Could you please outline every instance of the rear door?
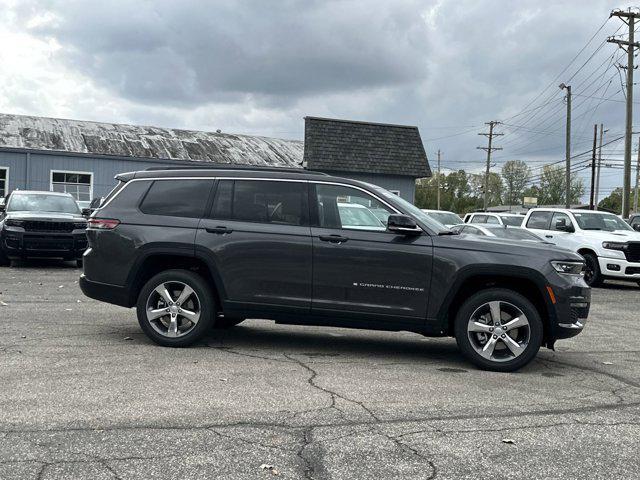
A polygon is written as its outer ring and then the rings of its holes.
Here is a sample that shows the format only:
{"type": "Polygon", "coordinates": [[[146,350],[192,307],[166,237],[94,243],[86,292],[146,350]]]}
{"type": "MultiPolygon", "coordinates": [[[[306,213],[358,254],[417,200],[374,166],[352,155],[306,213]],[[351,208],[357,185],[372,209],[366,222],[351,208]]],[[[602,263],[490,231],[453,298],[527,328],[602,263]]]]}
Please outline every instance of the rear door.
{"type": "Polygon", "coordinates": [[[220,179],[217,183],[211,212],[200,223],[196,238],[196,249],[198,254],[206,256],[215,266],[224,289],[223,296],[228,309],[266,309],[270,306],[276,309],[295,309],[306,311],[310,309],[311,297],[312,246],[310,232],[308,206],[308,185],[306,181],[282,181],[267,179],[220,179]]]}
{"type": "Polygon", "coordinates": [[[313,313],[324,314],[351,312],[355,314],[377,314],[398,317],[413,317],[417,323],[423,323],[426,317],[427,304],[433,256],[431,239],[426,233],[416,236],[399,235],[386,230],[386,219],[381,222],[373,215],[366,213],[372,210],[385,211],[389,214],[397,212],[379,199],[367,192],[352,186],[310,182],[313,247],[313,313]],[[358,211],[357,222],[350,213],[358,211]]]}

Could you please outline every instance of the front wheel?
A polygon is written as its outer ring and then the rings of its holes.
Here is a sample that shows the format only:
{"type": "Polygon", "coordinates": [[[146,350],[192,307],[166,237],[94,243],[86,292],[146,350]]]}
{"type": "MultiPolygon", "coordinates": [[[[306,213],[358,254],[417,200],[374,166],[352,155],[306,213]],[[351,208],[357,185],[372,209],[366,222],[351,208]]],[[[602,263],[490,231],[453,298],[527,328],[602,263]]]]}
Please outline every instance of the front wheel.
{"type": "Polygon", "coordinates": [[[602,285],[604,280],[601,273],[597,256],[590,254],[584,254],[583,257],[585,261],[584,281],[591,287],[598,287],[602,285]]]}
{"type": "Polygon", "coordinates": [[[214,317],[215,307],[209,285],[201,276],[193,272],[185,270],[169,270],[153,276],[144,286],[140,292],[137,303],[137,314],[139,323],[142,329],[149,338],[160,345],[172,347],[182,347],[191,345],[205,336],[212,323],[214,317]]]}
{"type": "Polygon", "coordinates": [[[456,316],[455,323],[455,335],[458,346],[466,358],[480,368],[493,371],[506,372],[517,370],[530,362],[536,355],[542,343],[543,333],[542,321],[536,308],[528,299],[514,291],[496,288],[482,291],[473,295],[463,303],[456,316]]]}

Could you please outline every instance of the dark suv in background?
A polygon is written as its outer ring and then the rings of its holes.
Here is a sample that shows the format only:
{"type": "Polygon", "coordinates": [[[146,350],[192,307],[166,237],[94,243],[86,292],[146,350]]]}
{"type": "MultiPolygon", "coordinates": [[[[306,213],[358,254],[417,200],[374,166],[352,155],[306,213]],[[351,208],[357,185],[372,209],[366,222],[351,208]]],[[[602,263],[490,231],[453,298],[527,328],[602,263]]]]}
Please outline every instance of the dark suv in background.
{"type": "Polygon", "coordinates": [[[16,190],[9,195],[4,205],[0,206],[0,264],[5,264],[14,259],[37,257],[61,258],[65,260],[75,260],[79,267],[82,263],[82,254],[87,247],[86,232],[86,222],[74,198],[69,193],[62,193],[38,191],[20,191],[16,190]]]}
{"type": "Polygon", "coordinates": [[[582,279],[583,260],[579,255],[547,245],[528,244],[456,235],[400,197],[373,185],[301,170],[203,168],[175,170],[152,170],[118,175],[119,184],[89,220],[88,240],[80,286],[87,296],[126,307],[136,306],[139,325],[152,340],[163,346],[187,346],[201,339],[212,326],[231,326],[247,318],[271,319],[280,323],[336,326],[414,332],[430,336],[454,336],[466,357],[482,368],[503,371],[515,370],[533,359],[542,344],[552,348],[556,339],[571,337],[581,332],[590,306],[590,290],[582,279]]]}

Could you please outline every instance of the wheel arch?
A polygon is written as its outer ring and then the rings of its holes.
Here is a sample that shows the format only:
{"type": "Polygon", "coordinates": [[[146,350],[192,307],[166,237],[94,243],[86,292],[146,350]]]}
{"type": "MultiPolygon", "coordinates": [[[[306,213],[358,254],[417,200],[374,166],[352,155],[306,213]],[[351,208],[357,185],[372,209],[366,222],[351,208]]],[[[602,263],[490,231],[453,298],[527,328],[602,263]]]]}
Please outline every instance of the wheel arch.
{"type": "Polygon", "coordinates": [[[546,283],[543,276],[537,271],[527,268],[515,269],[496,269],[495,265],[488,269],[466,270],[459,275],[439,311],[438,316],[443,328],[452,337],[454,333],[454,323],[456,315],[464,301],[472,295],[480,291],[492,288],[502,288],[517,292],[532,302],[539,313],[543,323],[544,335],[544,342],[548,339],[551,333],[551,318],[555,313],[550,300],[546,291],[546,283]]]}
{"type": "Polygon", "coordinates": [[[206,259],[185,250],[169,249],[154,249],[139,257],[127,280],[129,287],[129,306],[136,305],[137,298],[144,284],[155,275],[161,272],[172,269],[181,269],[195,272],[202,276],[210,286],[215,299],[217,310],[222,310],[223,291],[215,265],[211,265],[206,259]]]}

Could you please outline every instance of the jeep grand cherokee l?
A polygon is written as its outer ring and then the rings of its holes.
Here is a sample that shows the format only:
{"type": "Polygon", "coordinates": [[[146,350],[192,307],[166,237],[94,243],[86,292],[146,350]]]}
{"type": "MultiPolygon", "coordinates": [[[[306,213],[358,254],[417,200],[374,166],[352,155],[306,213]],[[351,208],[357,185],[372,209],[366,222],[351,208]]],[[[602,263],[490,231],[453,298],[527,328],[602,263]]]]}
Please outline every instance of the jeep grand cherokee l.
{"type": "Polygon", "coordinates": [[[157,344],[176,347],[190,345],[202,338],[212,326],[231,326],[247,318],[272,319],[279,323],[335,326],[399,331],[408,330],[430,336],[454,336],[463,354],[478,367],[500,371],[512,371],[532,361],[542,344],[552,348],[555,340],[577,335],[583,328],[590,304],[590,290],[582,278],[583,259],[577,254],[547,245],[494,240],[455,234],[398,196],[373,185],[302,170],[270,169],[233,169],[215,168],[149,170],[118,175],[119,184],[89,219],[88,236],[89,246],[84,255],[84,273],[79,280],[83,292],[90,297],[126,307],[136,307],[140,327],[157,344]],[[388,212],[382,228],[377,216],[372,214],[368,229],[364,215],[355,228],[342,222],[345,204],[360,205],[372,210],[388,212]]]}
{"type": "Polygon", "coordinates": [[[14,191],[9,196],[4,208],[0,210],[0,263],[7,263],[13,259],[33,257],[52,257],[73,260],[80,266],[83,253],[87,246],[85,229],[87,222],[82,216],[79,208],[73,197],[67,193],[36,191],[14,191]]]}

